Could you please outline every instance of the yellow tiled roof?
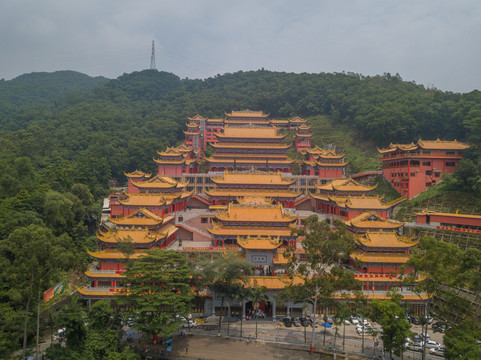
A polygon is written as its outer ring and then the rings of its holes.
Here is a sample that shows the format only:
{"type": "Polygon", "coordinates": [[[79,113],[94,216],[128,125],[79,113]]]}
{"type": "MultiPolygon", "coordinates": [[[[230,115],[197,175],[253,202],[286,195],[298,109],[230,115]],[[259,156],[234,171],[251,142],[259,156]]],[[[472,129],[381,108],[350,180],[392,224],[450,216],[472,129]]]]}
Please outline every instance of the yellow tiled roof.
{"type": "Polygon", "coordinates": [[[217,184],[231,184],[262,185],[266,184],[271,185],[289,185],[294,184],[295,180],[286,179],[281,172],[263,172],[253,170],[255,171],[225,171],[222,177],[211,177],[212,181],[217,184]]]}
{"type": "Polygon", "coordinates": [[[291,216],[285,212],[281,204],[274,205],[268,204],[261,204],[255,200],[245,203],[235,204],[231,202],[227,210],[220,213],[216,216],[219,220],[229,221],[266,222],[271,222],[292,223],[297,220],[297,216],[291,216]]]}
{"type": "Polygon", "coordinates": [[[382,254],[374,253],[370,253],[354,252],[351,254],[351,258],[358,260],[365,263],[389,263],[402,264],[406,263],[409,259],[410,254],[398,253],[391,254],[387,253],[382,254]]]}
{"type": "Polygon", "coordinates": [[[215,223],[213,229],[206,229],[211,233],[215,235],[223,236],[227,236],[231,235],[236,236],[281,236],[286,237],[291,236],[291,232],[294,227],[288,225],[281,227],[275,227],[266,228],[268,227],[238,226],[224,226],[215,223]]]}
{"type": "Polygon", "coordinates": [[[238,148],[251,149],[272,149],[281,150],[290,148],[292,146],[291,144],[277,143],[264,144],[260,143],[226,143],[219,142],[215,143],[209,143],[213,148],[224,149],[234,149],[238,148]]]}
{"type": "MultiPolygon", "coordinates": [[[[102,259],[108,259],[113,260],[118,259],[122,260],[127,258],[127,256],[123,253],[117,249],[107,249],[105,250],[92,252],[92,251],[87,250],[87,253],[91,256],[95,258],[102,259]]],[[[146,251],[138,250],[129,256],[130,259],[137,259],[138,257],[147,255],[146,251]]]]}
{"type": "Polygon", "coordinates": [[[246,110],[242,111],[231,111],[231,113],[226,113],[226,116],[239,117],[266,117],[270,116],[268,114],[264,114],[263,111],[257,111],[246,110]]]}
{"type": "Polygon", "coordinates": [[[122,205],[132,206],[147,207],[152,207],[161,206],[172,203],[176,199],[185,197],[191,195],[191,192],[174,192],[170,193],[162,193],[158,194],[154,193],[138,193],[126,194],[128,197],[125,199],[119,199],[118,202],[122,205]]]}
{"type": "Polygon", "coordinates": [[[438,139],[433,141],[427,140],[420,140],[419,139],[418,144],[421,148],[431,150],[463,150],[469,147],[469,146],[456,140],[452,141],[441,141],[438,137],[438,139]]]}
{"type": "Polygon", "coordinates": [[[344,157],[344,154],[339,154],[333,149],[323,149],[316,146],[316,147],[309,149],[307,149],[301,152],[304,155],[309,154],[314,155],[315,158],[340,158],[344,157]]]}
{"type": "Polygon", "coordinates": [[[118,229],[120,230],[105,232],[99,231],[97,237],[100,241],[108,243],[116,243],[121,240],[125,241],[130,238],[133,244],[147,244],[156,242],[166,237],[168,235],[163,232],[163,228],[161,232],[153,232],[146,229],[126,230],[118,229]]]}
{"type": "Polygon", "coordinates": [[[353,226],[359,228],[375,228],[392,229],[396,229],[403,226],[404,222],[400,222],[388,219],[385,219],[381,217],[374,212],[365,212],[353,218],[349,221],[345,221],[347,226],[353,226]]]}
{"type": "Polygon", "coordinates": [[[134,170],[136,171],[129,173],[125,173],[124,171],[124,175],[128,177],[149,177],[152,175],[149,173],[145,173],[139,170],[134,170]]]}
{"type": "MultiPolygon", "coordinates": [[[[236,159],[236,163],[239,164],[266,164],[266,162],[265,158],[261,158],[248,160],[240,159],[236,159]]],[[[220,159],[213,157],[212,158],[208,158],[204,159],[208,162],[213,163],[232,163],[235,161],[232,159],[220,159]]],[[[294,160],[282,160],[272,159],[268,162],[274,164],[284,164],[288,165],[293,163],[296,161],[294,160]]]]}
{"type": "Polygon", "coordinates": [[[170,177],[157,174],[157,175],[147,180],[142,182],[138,182],[132,181],[132,184],[137,187],[142,188],[168,189],[176,188],[181,189],[188,185],[188,182],[184,183],[175,180],[170,177]]]}
{"type": "Polygon", "coordinates": [[[389,209],[391,206],[382,203],[381,198],[377,197],[363,196],[365,195],[359,196],[351,196],[353,195],[345,196],[332,196],[328,195],[329,199],[336,202],[338,206],[343,207],[347,207],[353,209],[373,209],[378,210],[385,209],[389,209]]]}
{"type": "Polygon", "coordinates": [[[125,278],[125,275],[123,275],[120,273],[111,273],[97,272],[93,272],[90,270],[89,270],[85,272],[85,275],[90,278],[109,278],[118,279],[125,278]]]}
{"type": "Polygon", "coordinates": [[[382,247],[393,248],[406,248],[411,247],[417,245],[419,241],[413,241],[413,238],[399,237],[394,231],[390,232],[368,232],[362,236],[358,239],[361,244],[367,247],[382,248],[382,247]]]}
{"type": "Polygon", "coordinates": [[[433,211],[426,210],[422,210],[422,211],[414,214],[419,215],[434,215],[445,216],[461,218],[468,218],[481,220],[481,215],[464,214],[450,213],[437,212],[433,211]]]}
{"type": "Polygon", "coordinates": [[[253,286],[265,287],[269,290],[277,290],[282,289],[287,286],[300,285],[304,283],[303,279],[297,276],[291,279],[286,275],[280,275],[276,276],[253,276],[248,278],[246,285],[248,287],[255,287],[253,286]]]}
{"type": "Polygon", "coordinates": [[[273,250],[278,248],[282,243],[279,237],[270,238],[266,238],[256,237],[252,238],[242,239],[239,236],[237,239],[237,244],[241,247],[248,250],[273,250]]]}
{"type": "Polygon", "coordinates": [[[188,117],[188,119],[192,121],[207,120],[207,119],[203,117],[198,114],[193,117],[188,117]]]}
{"type": "Polygon", "coordinates": [[[416,150],[420,148],[427,150],[463,150],[469,147],[469,145],[456,141],[458,140],[450,141],[443,141],[438,138],[437,140],[418,140],[417,144],[412,143],[410,144],[395,144],[391,143],[388,148],[380,149],[378,147],[378,152],[383,153],[392,152],[397,150],[406,151],[412,151],[416,150]]]}
{"type": "Polygon", "coordinates": [[[351,178],[347,179],[333,179],[329,184],[319,185],[315,184],[316,187],[321,190],[330,191],[338,190],[339,191],[354,191],[358,192],[360,191],[367,192],[371,191],[377,187],[377,185],[371,186],[366,186],[361,184],[357,182],[351,178]]]}
{"type": "Polygon", "coordinates": [[[224,133],[216,133],[215,136],[223,138],[223,137],[232,138],[260,138],[264,139],[268,138],[273,139],[282,139],[287,135],[277,135],[277,131],[274,126],[270,127],[256,127],[252,126],[244,127],[231,127],[226,125],[224,128],[224,133]]]}
{"type": "Polygon", "coordinates": [[[206,190],[206,194],[213,197],[224,196],[235,197],[235,198],[244,196],[253,197],[257,197],[280,198],[278,197],[287,198],[296,198],[300,196],[303,192],[296,192],[288,190],[280,190],[258,189],[225,189],[213,188],[215,189],[206,190]]]}
{"type": "Polygon", "coordinates": [[[109,221],[115,224],[120,225],[143,226],[152,226],[162,224],[164,220],[163,218],[153,213],[146,209],[139,209],[139,210],[127,216],[120,218],[109,218],[109,221]]]}

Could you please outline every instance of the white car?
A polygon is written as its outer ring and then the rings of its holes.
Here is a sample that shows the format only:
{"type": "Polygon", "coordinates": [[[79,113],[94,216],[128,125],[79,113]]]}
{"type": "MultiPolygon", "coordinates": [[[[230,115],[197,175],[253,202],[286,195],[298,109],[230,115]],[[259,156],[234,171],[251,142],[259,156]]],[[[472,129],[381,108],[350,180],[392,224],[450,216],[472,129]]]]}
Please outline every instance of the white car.
{"type": "Polygon", "coordinates": [[[426,347],[429,348],[439,348],[441,345],[437,342],[432,340],[428,340],[427,342],[426,340],[426,347]]]}

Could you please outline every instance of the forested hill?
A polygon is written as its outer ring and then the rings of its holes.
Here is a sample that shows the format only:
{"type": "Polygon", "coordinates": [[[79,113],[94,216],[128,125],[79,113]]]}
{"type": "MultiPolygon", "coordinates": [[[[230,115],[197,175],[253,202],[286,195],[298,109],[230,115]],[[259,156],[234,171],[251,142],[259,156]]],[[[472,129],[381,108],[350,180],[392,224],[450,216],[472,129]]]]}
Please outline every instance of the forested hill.
{"type": "Polygon", "coordinates": [[[93,78],[81,73],[70,71],[59,71],[51,73],[41,72],[25,74],[11,80],[10,81],[0,80],[0,104],[6,105],[10,104],[19,106],[27,104],[38,103],[47,103],[57,98],[62,97],[69,93],[89,91],[105,83],[109,79],[102,77],[97,77],[93,78]]]}
{"type": "MultiPolygon", "coordinates": [[[[182,142],[184,125],[187,117],[198,113],[206,117],[221,117],[227,112],[238,109],[263,110],[275,118],[286,118],[294,115],[315,119],[322,115],[329,116],[333,129],[339,126],[349,128],[355,138],[370,141],[373,145],[384,146],[392,142],[410,142],[419,139],[455,139],[473,142],[481,141],[481,94],[478,90],[465,94],[453,93],[430,89],[388,74],[370,77],[349,73],[298,74],[274,72],[264,70],[227,74],[203,80],[182,79],[170,73],[148,70],[124,75],[103,84],[104,79],[91,79],[85,83],[97,82],[97,86],[93,91],[85,93],[74,92],[63,96],[57,90],[50,92],[43,86],[39,76],[27,75],[0,85],[4,87],[15,81],[18,92],[28,89],[34,94],[33,88],[44,88],[43,99],[52,98],[50,102],[37,106],[25,105],[10,99],[8,106],[0,107],[0,129],[18,154],[46,162],[59,157],[75,164],[86,158],[104,159],[110,166],[112,177],[123,178],[122,173],[140,168],[148,170],[153,166],[152,158],[156,149],[182,142]],[[31,143],[32,137],[38,142],[31,143]]],[[[52,83],[44,73],[45,83],[52,83]]]]}

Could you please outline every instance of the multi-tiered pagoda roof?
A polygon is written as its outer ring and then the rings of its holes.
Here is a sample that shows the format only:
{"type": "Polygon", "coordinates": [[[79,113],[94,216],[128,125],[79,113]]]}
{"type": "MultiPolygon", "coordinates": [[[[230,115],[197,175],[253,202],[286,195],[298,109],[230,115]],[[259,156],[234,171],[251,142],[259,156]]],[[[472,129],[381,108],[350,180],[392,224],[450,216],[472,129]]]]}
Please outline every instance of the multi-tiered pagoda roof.
{"type": "Polygon", "coordinates": [[[280,202],[289,207],[294,204],[295,199],[299,197],[302,193],[289,190],[289,187],[294,184],[295,180],[286,179],[280,172],[265,172],[253,170],[248,170],[244,171],[225,171],[221,177],[216,177],[210,178],[217,187],[206,191],[206,194],[210,196],[214,204],[226,204],[240,197],[260,197],[271,198],[276,202],[280,202]]]}

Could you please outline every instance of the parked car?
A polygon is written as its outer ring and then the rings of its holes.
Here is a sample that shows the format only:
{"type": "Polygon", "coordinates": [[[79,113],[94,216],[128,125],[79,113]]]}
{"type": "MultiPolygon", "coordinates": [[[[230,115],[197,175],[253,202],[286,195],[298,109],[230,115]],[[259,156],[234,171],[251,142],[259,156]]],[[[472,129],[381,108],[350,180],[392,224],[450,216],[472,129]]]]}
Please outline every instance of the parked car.
{"type": "Polygon", "coordinates": [[[314,320],[314,321],[311,319],[309,319],[309,325],[312,327],[316,328],[318,327],[318,323],[317,320],[314,320]]]}
{"type": "Polygon", "coordinates": [[[294,318],[293,321],[293,325],[296,327],[300,327],[301,325],[299,318],[294,318]]]}
{"type": "Polygon", "coordinates": [[[439,348],[441,345],[437,342],[433,340],[427,340],[426,343],[426,347],[429,348],[439,348]]]}
{"type": "Polygon", "coordinates": [[[440,348],[442,347],[438,348],[432,348],[429,350],[429,354],[439,356],[444,358],[445,352],[444,348],[440,348]]]}
{"type": "Polygon", "coordinates": [[[350,320],[348,319],[344,319],[343,322],[345,325],[351,325],[352,324],[350,320]]]}
{"type": "Polygon", "coordinates": [[[415,342],[421,343],[423,341],[419,334],[414,333],[413,336],[412,340],[415,342]]]}
{"type": "Polygon", "coordinates": [[[282,319],[282,321],[285,327],[292,327],[292,319],[288,317],[286,317],[282,319]]]}
{"type": "Polygon", "coordinates": [[[309,319],[305,317],[303,317],[299,318],[299,319],[301,326],[306,327],[309,325],[309,319]]]}
{"type": "Polygon", "coordinates": [[[405,347],[409,350],[420,352],[424,351],[423,350],[423,345],[419,343],[415,342],[411,342],[413,343],[407,344],[409,345],[405,347]]]}
{"type": "Polygon", "coordinates": [[[420,336],[422,340],[430,340],[430,338],[429,334],[426,334],[426,336],[423,332],[418,335],[420,336]]]}

